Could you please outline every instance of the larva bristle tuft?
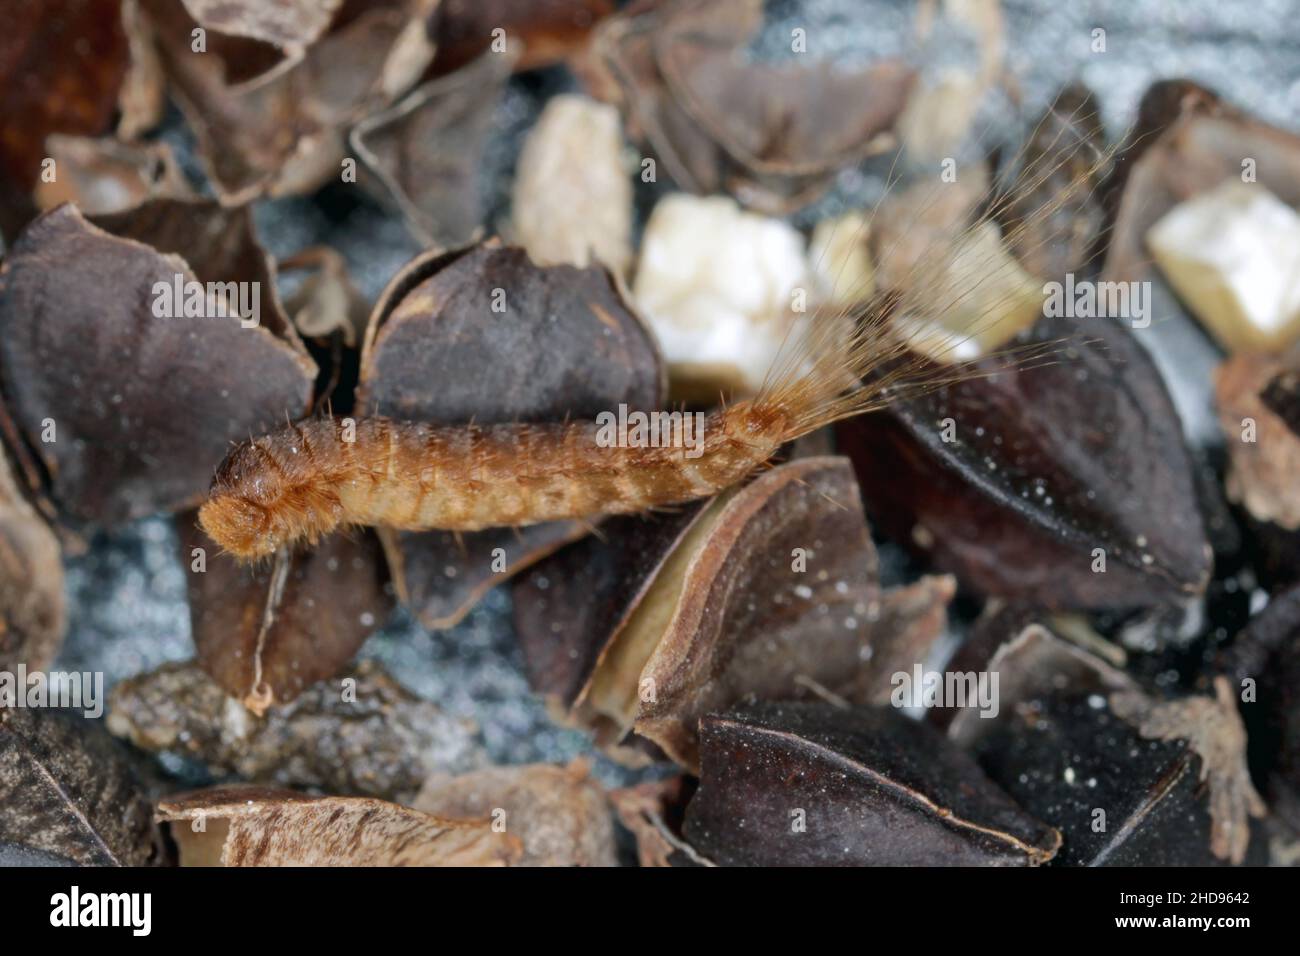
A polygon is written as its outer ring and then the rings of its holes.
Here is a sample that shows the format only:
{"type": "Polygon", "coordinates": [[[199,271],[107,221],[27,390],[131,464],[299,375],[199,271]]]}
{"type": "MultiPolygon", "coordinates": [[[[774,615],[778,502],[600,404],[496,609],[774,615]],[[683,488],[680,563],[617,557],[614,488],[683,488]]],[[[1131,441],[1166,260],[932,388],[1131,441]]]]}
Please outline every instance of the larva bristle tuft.
{"type": "MultiPolygon", "coordinates": [[[[747,413],[769,412],[783,417],[789,425],[783,439],[791,440],[842,419],[884,408],[889,404],[967,380],[1039,367],[1065,351],[1073,339],[1008,344],[972,359],[956,360],[1003,320],[1011,303],[1007,294],[989,297],[996,288],[995,275],[1005,264],[991,255],[969,264],[971,273],[948,289],[937,279],[971,239],[1003,220],[1014,220],[1014,226],[998,229],[997,254],[1005,257],[1008,245],[1030,254],[1066,237],[1055,218],[1070,204],[1090,201],[1121,146],[1099,151],[1080,130],[1097,121],[1096,114],[1078,106],[1068,112],[1049,110],[1025,142],[1043,144],[1042,133],[1048,133],[1054,159],[1024,162],[1024,148],[1010,163],[1022,165],[1012,182],[990,186],[965,227],[924,252],[904,276],[903,288],[879,294],[855,309],[818,313],[786,341],[747,413]],[[1071,183],[1027,215],[1016,210],[1062,170],[1070,173],[1071,183]],[[958,329],[945,321],[952,313],[973,311],[975,318],[958,329]],[[915,331],[907,332],[896,319],[906,317],[915,331]]],[[[948,184],[935,185],[933,206],[948,184]]],[[[913,215],[920,219],[928,210],[923,204],[913,215]]]]}
{"type": "Polygon", "coordinates": [[[269,435],[238,445],[224,460],[215,475],[207,502],[199,509],[199,522],[204,531],[229,554],[245,562],[269,557],[285,546],[301,540],[313,545],[337,527],[344,515],[335,487],[338,479],[337,468],[314,453],[313,448],[330,449],[336,446],[334,422],[318,418],[296,425],[290,424],[269,435]]]}

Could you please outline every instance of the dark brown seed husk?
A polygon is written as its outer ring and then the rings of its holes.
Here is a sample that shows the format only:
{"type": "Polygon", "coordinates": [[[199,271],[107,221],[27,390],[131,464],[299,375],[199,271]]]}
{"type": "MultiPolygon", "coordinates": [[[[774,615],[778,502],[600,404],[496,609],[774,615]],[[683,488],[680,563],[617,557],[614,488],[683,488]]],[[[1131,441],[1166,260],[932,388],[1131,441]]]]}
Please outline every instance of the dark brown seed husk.
{"type": "Polygon", "coordinates": [[[1079,648],[1071,646],[1041,626],[1032,625],[1009,639],[981,664],[968,657],[959,665],[999,674],[999,714],[988,720],[968,711],[957,714],[948,727],[949,738],[962,744],[978,759],[985,772],[1024,807],[1060,829],[1065,841],[1056,863],[1062,865],[1223,865],[1233,860],[1232,844],[1253,863],[1266,851],[1263,828],[1249,826],[1246,810],[1228,812],[1215,794],[1242,793],[1251,785],[1244,773],[1244,739],[1235,715],[1180,729],[1170,738],[1143,725],[1143,716],[1168,705],[1148,697],[1129,677],[1079,648]]]}
{"type": "Polygon", "coordinates": [[[0,843],[15,844],[36,852],[54,854],[85,866],[140,866],[164,862],[165,855],[160,833],[153,823],[148,780],[121,744],[111,738],[99,723],[68,712],[52,710],[0,707],[0,831],[0,843]]]}
{"type": "Polygon", "coordinates": [[[622,401],[641,409],[657,408],[662,397],[664,372],[653,337],[605,270],[599,267],[535,266],[522,250],[492,241],[457,252],[414,260],[391,283],[375,307],[368,330],[363,363],[361,405],[368,413],[444,423],[538,422],[565,418],[590,418],[622,401]]]}
{"type": "Polygon", "coordinates": [[[893,144],[888,133],[901,114],[914,81],[914,72],[900,61],[886,60],[857,71],[838,71],[822,60],[809,67],[790,68],[750,60],[746,46],[763,21],[762,5],[749,0],[702,3],[688,1],[636,7],[610,18],[596,30],[590,55],[580,71],[594,95],[616,99],[625,110],[632,135],[647,139],[670,176],[681,187],[704,195],[726,189],[747,205],[778,215],[811,202],[830,186],[838,170],[893,144]]]}
{"type": "Polygon", "coordinates": [[[670,514],[610,519],[591,537],[540,563],[515,588],[516,623],[531,680],[569,720],[596,730],[599,741],[611,746],[622,742],[631,726],[688,769],[697,769],[695,730],[701,713],[729,706],[742,698],[783,699],[818,697],[850,703],[888,702],[892,672],[922,660],[946,629],[946,608],[956,589],[952,577],[932,577],[882,593],[877,580],[875,552],[862,513],[855,483],[844,459],[812,456],[776,467],[744,488],[670,514]]]}
{"type": "Polygon", "coordinates": [[[663,604],[666,623],[656,638],[632,689],[636,733],[652,740],[683,767],[698,769],[697,726],[704,713],[724,711],[742,699],[779,700],[812,695],[823,689],[837,695],[861,689],[871,662],[871,613],[878,603],[877,558],[862,512],[858,490],[847,460],[833,457],[800,459],[773,469],[733,495],[715,514],[704,518],[705,536],[691,545],[672,594],[664,591],[674,582],[663,580],[649,600],[663,604]]]}
{"type": "Polygon", "coordinates": [[[588,535],[591,526],[577,522],[552,522],[518,528],[488,529],[475,533],[382,531],[380,536],[394,581],[399,585],[397,596],[404,605],[416,609],[421,624],[431,630],[450,628],[460,622],[488,591],[567,544],[588,535]]]}
{"type": "Polygon", "coordinates": [[[35,220],[10,250],[0,271],[0,378],[3,382],[6,435],[32,491],[46,493],[68,527],[115,526],[145,515],[178,511],[205,498],[213,470],[232,442],[306,412],[316,368],[278,312],[268,264],[245,231],[247,212],[222,213],[214,203],[190,204],[159,200],[104,221],[128,236],[148,236],[168,247],[188,247],[196,268],[177,256],[102,230],[66,204],[35,220]],[[245,328],[237,316],[159,318],[154,313],[157,283],[174,284],[177,274],[185,281],[259,281],[263,304],[260,326],[245,328]]]}
{"type": "Polygon", "coordinates": [[[157,47],[170,89],[197,136],[200,155],[218,197],[231,206],[261,197],[309,193],[330,180],[342,181],[347,129],[362,118],[385,107],[417,81],[433,55],[417,13],[424,4],[393,2],[357,5],[335,17],[327,31],[303,49],[288,53],[262,40],[208,31],[206,51],[194,51],[192,33],[198,26],[181,4],[168,0],[140,0],[158,40],[157,47]]]}
{"type": "MultiPolygon", "coordinates": [[[[1124,671],[1100,657],[1064,639],[1041,622],[1043,616],[1029,608],[1010,608],[979,621],[972,636],[957,652],[947,666],[947,671],[997,673],[999,677],[999,713],[1061,691],[1105,696],[1111,693],[1138,691],[1138,685],[1124,671]]],[[[976,709],[954,708],[931,708],[926,715],[933,724],[945,728],[949,738],[967,750],[996,726],[996,721],[982,718],[976,709]]]]}
{"type": "Polygon", "coordinates": [[[160,254],[182,258],[193,270],[196,278],[203,283],[236,281],[257,284],[260,326],[292,345],[299,345],[300,341],[278,297],[274,261],[260,243],[249,207],[229,208],[208,199],[160,196],[124,210],[88,217],[91,224],[121,239],[143,244],[160,254]]]}
{"type": "Polygon", "coordinates": [[[379,195],[398,208],[412,232],[424,245],[445,248],[462,245],[474,239],[483,223],[479,183],[483,150],[492,127],[493,109],[505,87],[517,58],[515,47],[503,52],[487,52],[457,71],[418,87],[389,109],[360,121],[350,136],[351,147],[378,186],[379,195]]]}
{"type": "Polygon", "coordinates": [[[382,550],[372,530],[330,535],[313,549],[279,555],[263,565],[247,566],[219,552],[199,527],[192,512],[177,518],[182,560],[187,575],[192,633],[199,665],[229,694],[259,715],[269,707],[288,703],[316,682],[333,677],[344,668],[371,633],[384,624],[393,607],[382,550]]]}
{"type": "MultiPolygon", "coordinates": [[[[728,36],[719,29],[727,13],[713,4],[681,4],[655,39],[656,61],[673,96],[702,130],[759,183],[770,177],[790,177],[801,183],[805,177],[818,177],[858,161],[876,149],[875,136],[890,129],[899,116],[914,82],[914,72],[899,60],[884,60],[864,70],[848,71],[835,68],[826,60],[790,68],[748,61],[741,52],[747,36],[744,16],[726,22],[742,31],[728,36]]],[[[730,6],[752,7],[750,0],[742,0],[730,6]]]]}
{"type": "MultiPolygon", "coordinates": [[[[1130,332],[1109,321],[1090,327],[1088,340],[1073,340],[1053,364],[968,381],[916,399],[901,400],[880,413],[848,420],[838,430],[842,449],[854,460],[869,512],[891,536],[925,554],[971,589],[992,596],[1057,608],[1118,608],[1176,604],[1202,594],[1211,572],[1211,557],[1180,422],[1156,369],[1130,332]],[[950,419],[955,441],[943,440],[950,419]],[[1145,476],[1136,493],[1133,475],[1145,476]]],[[[1032,331],[1035,339],[1070,337],[1074,330],[1055,320],[1041,319],[1032,331]]]]}
{"type": "Polygon", "coordinates": [[[588,682],[600,657],[615,640],[650,588],[657,571],[702,510],[702,503],[693,503],[667,513],[613,517],[601,523],[599,535],[591,535],[540,562],[517,579],[513,589],[514,623],[531,687],[566,713],[588,682]]]}
{"type": "Polygon", "coordinates": [[[1095,273],[1101,265],[1096,260],[1096,247],[1106,220],[1099,188],[1108,171],[1096,166],[1107,145],[1098,103],[1090,90],[1078,83],[1062,89],[1043,116],[1034,124],[1032,137],[1024,147],[1021,166],[1006,191],[1011,201],[1004,206],[994,203],[1009,248],[1028,272],[1040,278],[1059,280],[1068,273],[1083,275],[1095,273]]]}
{"type": "Polygon", "coordinates": [[[705,717],[701,724],[702,773],[699,790],[687,808],[685,834],[694,848],[721,865],[1036,865],[1049,861],[1060,846],[1060,833],[1025,813],[981,772],[978,766],[929,727],[890,708],[842,709],[822,703],[763,703],[705,717]]]}

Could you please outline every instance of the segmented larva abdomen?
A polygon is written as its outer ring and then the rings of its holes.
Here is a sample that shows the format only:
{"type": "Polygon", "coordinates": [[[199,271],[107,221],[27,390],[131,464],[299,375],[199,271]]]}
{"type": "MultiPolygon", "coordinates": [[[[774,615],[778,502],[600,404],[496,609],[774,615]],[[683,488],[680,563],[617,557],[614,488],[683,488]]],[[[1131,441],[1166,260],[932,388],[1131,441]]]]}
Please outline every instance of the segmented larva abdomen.
{"type": "Polygon", "coordinates": [[[636,447],[601,444],[596,422],[530,425],[440,426],[375,418],[358,420],[351,429],[341,420],[320,419],[288,426],[235,448],[218,469],[208,502],[200,509],[200,524],[224,549],[242,558],[262,557],[297,541],[313,542],[341,525],[376,525],[402,530],[471,530],[638,511],[708,496],[743,479],[779,448],[786,426],[780,416],[743,403],[706,416],[700,446],[636,447]]]}

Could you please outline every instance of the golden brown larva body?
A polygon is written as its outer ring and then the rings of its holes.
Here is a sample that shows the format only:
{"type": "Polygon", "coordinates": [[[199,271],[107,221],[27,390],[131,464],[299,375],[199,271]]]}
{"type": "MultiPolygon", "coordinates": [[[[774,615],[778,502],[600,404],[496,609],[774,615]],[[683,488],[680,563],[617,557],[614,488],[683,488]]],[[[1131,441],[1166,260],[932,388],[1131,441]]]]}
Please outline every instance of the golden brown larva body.
{"type": "Polygon", "coordinates": [[[302,542],[313,543],[341,526],[377,526],[395,529],[464,531],[638,512],[711,496],[747,478],[785,443],[832,422],[883,406],[898,396],[983,373],[925,362],[869,324],[844,337],[831,324],[799,346],[756,397],[704,415],[701,440],[653,445],[602,442],[597,422],[441,426],[379,418],[306,420],[236,446],[219,467],[198,521],[221,548],[243,560],[255,560],[302,542]]]}
{"type": "Polygon", "coordinates": [[[198,518],[205,531],[227,551],[242,559],[261,558],[298,541],[314,542],[342,525],[371,525],[403,530],[472,530],[639,511],[706,497],[745,478],[776,451],[789,429],[784,417],[770,408],[741,403],[705,416],[702,447],[624,447],[601,444],[596,422],[447,426],[375,418],[306,420],[236,446],[221,465],[198,518]]]}
{"type": "MultiPolygon", "coordinates": [[[[702,446],[675,444],[660,447],[600,442],[595,421],[532,425],[440,426],[375,418],[357,420],[352,435],[345,420],[319,419],[293,424],[235,447],[220,466],[198,520],[221,547],[242,559],[256,559],[301,542],[311,543],[343,525],[380,526],[394,529],[463,531],[635,512],[707,497],[746,479],[785,443],[823,426],[944,385],[1052,359],[1061,343],[1031,341],[988,356],[977,365],[949,363],[968,336],[955,335],[943,349],[916,349],[894,330],[891,317],[899,299],[888,294],[863,311],[822,316],[780,350],[763,388],[753,398],[709,414],[704,421],[702,446]]],[[[975,269],[967,285],[944,291],[932,302],[908,302],[909,319],[937,324],[985,280],[985,272],[975,269]]],[[[1073,193],[1069,189],[1022,220],[1017,229],[1029,236],[1031,226],[1047,221],[1073,193]]],[[[1044,166],[1016,188],[1029,196],[1084,146],[1077,146],[1056,164],[1044,166]]],[[[1013,200],[1010,193],[994,197],[987,212],[960,232],[968,237],[1013,200]]],[[[1000,321],[999,301],[982,303],[985,319],[1000,321]]],[[[954,256],[960,236],[933,251],[935,256],[954,256]]],[[[1109,161],[1102,154],[1086,172],[1093,175],[1109,161]]],[[[978,321],[967,331],[970,338],[983,329],[978,321]]],[[[1029,250],[1047,243],[1050,233],[1029,250]]]]}

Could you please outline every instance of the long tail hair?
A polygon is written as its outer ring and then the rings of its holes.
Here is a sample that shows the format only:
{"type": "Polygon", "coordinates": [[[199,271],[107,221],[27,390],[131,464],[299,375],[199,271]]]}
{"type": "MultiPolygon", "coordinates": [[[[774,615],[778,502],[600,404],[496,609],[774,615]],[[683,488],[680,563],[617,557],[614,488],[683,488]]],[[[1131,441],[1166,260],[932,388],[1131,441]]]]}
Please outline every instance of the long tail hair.
{"type": "MultiPolygon", "coordinates": [[[[1054,362],[1070,340],[1032,341],[1006,346],[974,359],[958,360],[981,335],[1002,321],[1012,300],[1006,295],[996,296],[999,270],[1008,269],[1011,246],[1032,252],[1065,238],[1064,227],[1052,232],[1057,216],[1065,205],[1091,200],[1119,148],[1099,149],[1080,131],[1097,117],[1082,106],[1069,113],[1053,108],[1043,118],[1027,141],[1052,160],[1024,164],[1009,185],[990,187],[963,229],[939,242],[914,262],[897,288],[879,294],[858,308],[820,313],[787,337],[752,403],[756,408],[770,408],[791,424],[786,439],[798,437],[827,424],[952,384],[1011,370],[1025,370],[1054,362]],[[971,280],[952,282],[935,281],[980,231],[1007,220],[1014,224],[1001,235],[999,257],[990,254],[965,265],[971,280]],[[1016,210],[1064,169],[1071,181],[1026,216],[1016,219],[1016,210]],[[977,310],[973,321],[957,330],[942,322],[946,313],[977,310]],[[910,333],[896,320],[905,314],[910,333]],[[925,348],[921,347],[919,329],[925,329],[925,348]],[[934,330],[943,330],[936,342],[934,330]]],[[[921,219],[931,206],[917,205],[912,218],[921,219]]],[[[932,206],[946,185],[936,185],[932,206]]],[[[1028,144],[1010,164],[1022,162],[1028,144]]]]}

